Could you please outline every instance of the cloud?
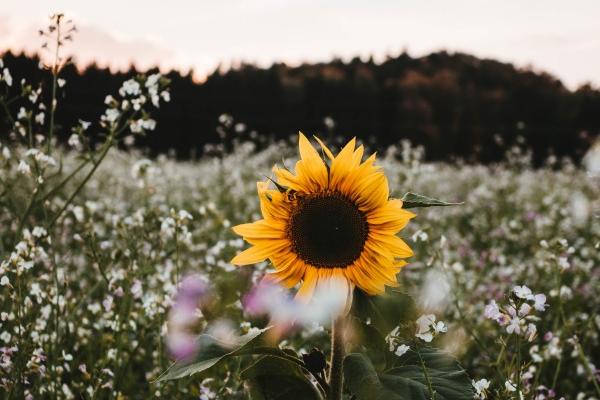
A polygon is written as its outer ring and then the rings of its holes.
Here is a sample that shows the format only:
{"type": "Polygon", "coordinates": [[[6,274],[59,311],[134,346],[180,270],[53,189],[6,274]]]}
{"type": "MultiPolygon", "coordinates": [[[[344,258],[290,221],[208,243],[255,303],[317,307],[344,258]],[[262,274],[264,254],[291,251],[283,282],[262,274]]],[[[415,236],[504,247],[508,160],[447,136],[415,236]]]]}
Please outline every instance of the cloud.
{"type": "MultiPolygon", "coordinates": [[[[106,31],[91,25],[77,25],[77,30],[74,41],[65,45],[64,56],[73,56],[78,66],[83,67],[94,62],[101,67],[108,67],[114,70],[124,70],[129,68],[132,64],[142,70],[157,66],[168,67],[175,66],[170,60],[176,59],[174,51],[151,40],[139,39],[120,38],[106,31]]],[[[38,53],[48,62],[52,59],[48,51],[41,51],[43,40],[38,34],[38,25],[32,23],[26,24],[24,28],[18,29],[11,25],[11,19],[0,15],[0,50],[24,51],[29,54],[38,53]]]]}

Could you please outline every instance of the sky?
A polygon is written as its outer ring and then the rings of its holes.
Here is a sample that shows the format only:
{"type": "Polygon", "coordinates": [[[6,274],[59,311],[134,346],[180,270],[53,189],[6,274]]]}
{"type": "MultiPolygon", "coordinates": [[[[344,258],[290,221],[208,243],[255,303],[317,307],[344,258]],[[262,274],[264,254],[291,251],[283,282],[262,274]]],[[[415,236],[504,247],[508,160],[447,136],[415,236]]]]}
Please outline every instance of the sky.
{"type": "Polygon", "coordinates": [[[297,63],[327,61],[334,57],[349,59],[355,56],[367,57],[373,55],[377,61],[406,51],[414,58],[438,50],[459,51],[548,72],[559,78],[571,89],[587,82],[600,87],[600,0],[425,0],[421,1],[391,0],[358,1],[354,0],[187,0],[119,0],[0,0],[0,49],[24,49],[30,52],[39,49],[41,41],[36,32],[47,23],[48,15],[61,11],[76,22],[79,32],[69,49],[83,65],[94,61],[103,66],[125,68],[132,62],[143,69],[159,64],[162,69],[175,68],[186,71],[193,67],[198,80],[220,65],[227,67],[245,61],[267,66],[274,62],[297,63]]]}

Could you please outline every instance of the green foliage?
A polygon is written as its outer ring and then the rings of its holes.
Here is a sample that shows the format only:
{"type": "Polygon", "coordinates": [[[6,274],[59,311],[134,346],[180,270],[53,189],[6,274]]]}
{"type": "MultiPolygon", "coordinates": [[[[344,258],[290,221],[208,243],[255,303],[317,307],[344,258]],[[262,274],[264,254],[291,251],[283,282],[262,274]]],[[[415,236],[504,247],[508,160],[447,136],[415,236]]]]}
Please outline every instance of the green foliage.
{"type": "Polygon", "coordinates": [[[377,296],[370,296],[355,288],[352,310],[352,314],[361,320],[369,323],[385,336],[402,322],[413,321],[416,319],[416,307],[414,301],[411,296],[394,289],[389,289],[385,295],[377,296]]]}
{"type": "Polygon", "coordinates": [[[323,399],[322,393],[318,390],[309,379],[309,372],[297,363],[291,361],[277,356],[268,355],[260,358],[253,364],[242,372],[240,376],[242,380],[247,380],[249,384],[251,397],[254,400],[319,400],[323,399]]]}
{"type": "Polygon", "coordinates": [[[249,333],[239,338],[236,343],[232,345],[221,342],[213,336],[205,334],[200,335],[197,340],[198,346],[198,351],[193,360],[176,362],[162,375],[158,378],[158,382],[186,377],[206,370],[216,365],[227,358],[244,355],[253,354],[254,352],[266,351],[263,339],[265,334],[268,330],[268,328],[249,333]]]}
{"type": "Polygon", "coordinates": [[[472,399],[474,395],[469,378],[465,372],[454,359],[438,350],[427,348],[422,348],[403,355],[402,365],[388,370],[382,373],[377,373],[369,358],[365,354],[354,353],[347,356],[344,361],[344,375],[346,384],[352,394],[356,396],[358,400],[464,400],[472,399]],[[430,386],[434,393],[430,393],[430,386]]]}
{"type": "Polygon", "coordinates": [[[403,204],[403,208],[409,209],[410,208],[434,207],[445,206],[462,205],[462,202],[454,203],[447,202],[415,193],[409,192],[402,197],[403,204]]]}

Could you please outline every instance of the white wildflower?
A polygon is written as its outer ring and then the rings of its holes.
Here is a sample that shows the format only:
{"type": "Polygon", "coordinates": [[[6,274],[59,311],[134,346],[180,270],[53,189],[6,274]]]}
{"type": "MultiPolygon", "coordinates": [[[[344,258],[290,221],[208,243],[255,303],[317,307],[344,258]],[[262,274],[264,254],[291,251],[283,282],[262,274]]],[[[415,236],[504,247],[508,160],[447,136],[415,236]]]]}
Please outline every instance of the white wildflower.
{"type": "Polygon", "coordinates": [[[515,286],[513,289],[514,294],[519,298],[524,299],[531,299],[533,298],[532,291],[527,286],[523,285],[524,286],[515,286]]]}
{"type": "Polygon", "coordinates": [[[426,342],[431,342],[435,334],[437,334],[448,331],[444,322],[440,321],[436,323],[436,319],[435,315],[431,314],[427,314],[419,317],[416,322],[417,324],[417,331],[415,335],[416,337],[421,339],[426,342]]]}
{"type": "Polygon", "coordinates": [[[119,94],[124,97],[124,96],[129,95],[137,96],[137,95],[141,94],[140,83],[133,79],[128,79],[130,80],[125,81],[122,86],[119,90],[119,94]]]}
{"type": "Polygon", "coordinates": [[[400,357],[406,353],[410,348],[410,346],[402,344],[403,345],[398,346],[398,347],[395,352],[395,355],[399,357],[400,357]]]}
{"type": "Polygon", "coordinates": [[[19,111],[17,115],[17,119],[21,120],[24,119],[28,118],[28,114],[24,107],[20,107],[19,111]]]}
{"type": "Polygon", "coordinates": [[[498,320],[498,319],[501,314],[501,313],[497,304],[495,300],[491,300],[489,304],[485,306],[484,315],[485,317],[489,319],[498,320]]]}
{"type": "Polygon", "coordinates": [[[73,134],[69,137],[68,142],[69,146],[73,147],[75,149],[80,149],[81,147],[81,143],[78,135],[77,134],[73,134]]]}
{"type": "Polygon", "coordinates": [[[534,308],[538,311],[544,311],[547,306],[546,301],[546,296],[543,294],[536,294],[534,297],[534,308]]]}
{"type": "Polygon", "coordinates": [[[508,379],[505,383],[505,389],[510,392],[515,392],[517,390],[515,385],[509,380],[508,379]]]}
{"type": "Polygon", "coordinates": [[[476,394],[476,398],[481,399],[486,399],[487,397],[487,389],[489,389],[490,383],[487,379],[481,379],[477,381],[473,380],[472,381],[472,386],[474,387],[476,394]]]}
{"type": "Polygon", "coordinates": [[[120,115],[120,111],[117,109],[111,108],[106,110],[104,115],[100,118],[104,121],[107,121],[111,123],[113,123],[118,119],[120,115]]]}
{"type": "Polygon", "coordinates": [[[13,80],[9,70],[7,69],[9,68],[4,68],[3,71],[3,75],[2,77],[5,82],[9,87],[12,86],[13,80]]]}
{"type": "Polygon", "coordinates": [[[40,112],[35,116],[35,120],[39,125],[43,125],[45,120],[45,114],[44,112],[40,112]]]}
{"type": "Polygon", "coordinates": [[[31,175],[31,169],[28,163],[23,160],[20,160],[19,165],[18,163],[17,171],[22,174],[29,175],[31,175]]]}
{"type": "Polygon", "coordinates": [[[0,335],[0,340],[1,340],[6,343],[10,342],[10,341],[12,337],[10,333],[6,331],[3,331],[0,335]]]}

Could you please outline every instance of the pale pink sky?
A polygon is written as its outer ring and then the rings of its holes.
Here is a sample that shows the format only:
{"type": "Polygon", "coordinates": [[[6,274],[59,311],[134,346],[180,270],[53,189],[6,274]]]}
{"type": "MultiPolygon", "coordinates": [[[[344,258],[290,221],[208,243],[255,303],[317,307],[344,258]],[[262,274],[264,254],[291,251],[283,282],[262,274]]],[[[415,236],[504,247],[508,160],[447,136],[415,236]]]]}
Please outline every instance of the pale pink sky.
{"type": "Polygon", "coordinates": [[[320,1],[268,0],[171,0],[167,1],[149,0],[92,1],[74,0],[0,0],[0,49],[8,48],[34,50],[40,46],[37,29],[45,24],[48,16],[59,11],[74,19],[80,31],[71,49],[83,64],[95,59],[102,65],[124,67],[133,61],[143,69],[159,63],[164,68],[175,67],[185,70],[193,66],[199,78],[211,71],[220,63],[226,66],[241,61],[254,62],[265,66],[274,61],[283,61],[294,64],[304,61],[325,61],[335,56],[344,58],[373,55],[381,60],[386,54],[396,55],[405,47],[413,57],[442,49],[465,52],[544,70],[556,75],[571,89],[585,82],[600,86],[600,0],[424,0],[419,2],[402,0],[373,0],[369,1],[339,0],[320,1]]]}

